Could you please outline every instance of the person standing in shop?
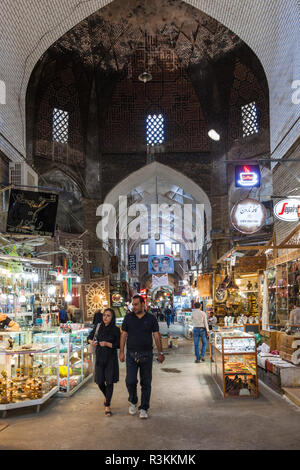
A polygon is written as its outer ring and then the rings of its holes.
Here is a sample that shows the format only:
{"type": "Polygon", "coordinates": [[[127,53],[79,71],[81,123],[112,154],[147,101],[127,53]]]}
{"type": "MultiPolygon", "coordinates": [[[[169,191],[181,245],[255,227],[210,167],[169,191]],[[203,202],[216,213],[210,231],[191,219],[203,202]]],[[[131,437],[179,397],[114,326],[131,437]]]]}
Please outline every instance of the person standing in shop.
{"type": "Polygon", "coordinates": [[[69,318],[64,306],[61,306],[61,307],[59,311],[59,322],[60,324],[64,324],[68,322],[69,320],[69,318]]]}
{"type": "Polygon", "coordinates": [[[135,415],[137,411],[137,404],[138,400],[137,391],[137,381],[138,369],[140,373],[141,395],[141,403],[139,407],[139,417],[144,419],[149,417],[147,413],[150,406],[153,357],[153,343],[152,334],[154,337],[158,353],[158,362],[163,363],[164,357],[162,350],[161,339],[157,319],[151,314],[146,312],[144,298],[138,295],[134,295],[132,302],[132,313],[127,315],[123,320],[120,347],[120,361],[124,363],[125,359],[124,348],[127,341],[126,364],[126,384],[129,395],[129,415],[135,415]]]}
{"type": "Polygon", "coordinates": [[[120,330],[115,323],[115,314],[113,309],[108,308],[104,310],[102,322],[95,325],[88,337],[88,343],[96,345],[95,381],[98,385],[105,398],[104,404],[105,408],[105,416],[110,417],[112,413],[110,407],[115,383],[119,381],[119,368],[117,350],[120,346],[120,330]]]}
{"type": "Polygon", "coordinates": [[[201,305],[199,302],[195,302],[195,308],[192,312],[193,332],[194,344],[195,354],[196,358],[195,363],[200,363],[200,360],[204,362],[205,360],[205,356],[207,341],[208,336],[209,338],[209,330],[206,313],[201,309],[201,305]],[[201,338],[202,343],[201,356],[199,350],[199,344],[201,338]]]}
{"type": "Polygon", "coordinates": [[[295,303],[294,308],[290,313],[290,317],[289,320],[292,327],[298,326],[299,328],[300,326],[300,310],[299,303],[295,303]]]}
{"type": "Polygon", "coordinates": [[[19,324],[8,317],[9,316],[0,312],[0,330],[4,330],[5,328],[9,328],[9,331],[18,331],[19,329],[19,324]]]}

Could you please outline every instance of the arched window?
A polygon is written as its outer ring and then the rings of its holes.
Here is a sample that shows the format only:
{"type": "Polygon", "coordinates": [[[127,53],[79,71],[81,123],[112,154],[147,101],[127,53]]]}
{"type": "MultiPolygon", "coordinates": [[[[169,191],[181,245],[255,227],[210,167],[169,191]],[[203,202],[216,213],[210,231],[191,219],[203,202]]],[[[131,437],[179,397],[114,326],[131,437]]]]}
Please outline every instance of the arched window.
{"type": "Polygon", "coordinates": [[[152,145],[150,146],[158,145],[162,144],[164,141],[164,118],[162,114],[155,115],[157,114],[151,115],[150,114],[147,116],[146,125],[146,135],[147,145],[152,145]]]}

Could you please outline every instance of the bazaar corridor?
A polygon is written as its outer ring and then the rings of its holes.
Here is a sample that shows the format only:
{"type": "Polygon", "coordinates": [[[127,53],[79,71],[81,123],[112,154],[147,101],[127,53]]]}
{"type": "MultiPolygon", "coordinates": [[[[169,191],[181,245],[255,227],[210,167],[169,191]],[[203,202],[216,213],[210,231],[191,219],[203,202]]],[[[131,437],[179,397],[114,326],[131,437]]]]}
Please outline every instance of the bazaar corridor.
{"type": "MultiPolygon", "coordinates": [[[[205,363],[195,364],[192,341],[180,336],[178,349],[169,349],[164,364],[158,365],[155,361],[153,367],[152,397],[148,420],[141,420],[136,416],[128,415],[127,391],[125,385],[125,365],[120,363],[120,381],[116,386],[112,404],[113,417],[107,419],[103,413],[103,400],[96,384],[90,382],[69,399],[61,398],[53,398],[42,407],[38,415],[33,408],[11,411],[5,420],[0,420],[0,427],[5,422],[8,426],[0,432],[1,438],[0,450],[10,449],[93,450],[131,450],[174,450],[178,449],[187,450],[222,449],[226,450],[277,449],[295,450],[299,446],[300,412],[298,408],[261,384],[259,398],[224,399],[211,378],[209,357],[207,353],[205,363]]],[[[169,332],[176,335],[182,333],[182,326],[174,324],[169,332]]],[[[167,329],[164,323],[160,323],[161,332],[165,333],[167,329]]]]}

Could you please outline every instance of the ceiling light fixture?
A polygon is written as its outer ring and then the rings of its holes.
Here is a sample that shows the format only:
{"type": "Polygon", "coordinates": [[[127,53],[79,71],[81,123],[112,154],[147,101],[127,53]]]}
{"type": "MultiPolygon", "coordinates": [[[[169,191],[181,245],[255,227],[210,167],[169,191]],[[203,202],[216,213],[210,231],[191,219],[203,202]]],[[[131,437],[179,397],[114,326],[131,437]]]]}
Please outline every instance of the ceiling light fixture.
{"type": "Polygon", "coordinates": [[[208,133],[208,135],[212,140],[219,141],[220,139],[220,134],[217,133],[214,129],[210,129],[208,133]]]}
{"type": "Polygon", "coordinates": [[[145,84],[150,81],[152,80],[152,75],[148,72],[144,71],[146,72],[141,73],[138,77],[139,80],[145,84]]]}
{"type": "Polygon", "coordinates": [[[147,72],[146,61],[146,31],[145,33],[144,50],[144,72],[141,73],[138,77],[139,80],[145,84],[150,81],[152,80],[152,76],[150,72],[147,72]]]}

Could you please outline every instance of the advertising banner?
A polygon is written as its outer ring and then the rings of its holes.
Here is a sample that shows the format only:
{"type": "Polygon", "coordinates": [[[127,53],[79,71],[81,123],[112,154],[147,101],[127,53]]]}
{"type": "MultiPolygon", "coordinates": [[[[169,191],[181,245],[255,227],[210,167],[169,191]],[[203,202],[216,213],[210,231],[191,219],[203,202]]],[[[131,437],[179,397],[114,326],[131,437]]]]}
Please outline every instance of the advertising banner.
{"type": "Polygon", "coordinates": [[[33,235],[54,236],[58,203],[58,195],[53,193],[36,192],[32,191],[27,191],[12,189],[10,195],[6,232],[11,233],[33,235]]]}
{"type": "Polygon", "coordinates": [[[160,276],[154,275],[152,275],[152,288],[157,287],[169,286],[168,285],[168,274],[164,274],[160,276]]]}
{"type": "Polygon", "coordinates": [[[172,256],[166,255],[153,255],[148,257],[148,272],[149,274],[168,273],[174,273],[174,260],[172,256]]]}

